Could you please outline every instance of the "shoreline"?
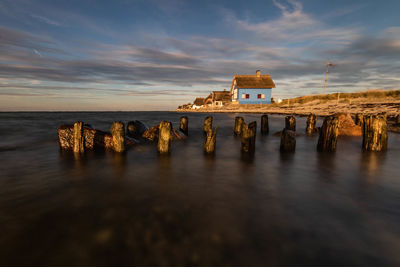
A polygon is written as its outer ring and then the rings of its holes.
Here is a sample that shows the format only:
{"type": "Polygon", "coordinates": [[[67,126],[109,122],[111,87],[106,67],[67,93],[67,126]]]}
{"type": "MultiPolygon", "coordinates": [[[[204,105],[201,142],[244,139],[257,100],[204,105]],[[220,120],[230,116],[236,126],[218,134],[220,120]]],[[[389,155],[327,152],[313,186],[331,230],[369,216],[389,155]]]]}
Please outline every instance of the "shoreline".
{"type": "Polygon", "coordinates": [[[322,101],[313,101],[302,104],[296,103],[292,105],[284,104],[265,104],[247,105],[231,104],[221,108],[204,107],[196,110],[190,109],[178,109],[174,112],[193,113],[242,113],[265,114],[287,115],[306,116],[312,113],[319,117],[323,117],[339,113],[349,113],[350,115],[354,115],[358,113],[365,114],[373,114],[385,112],[387,113],[388,117],[393,117],[400,113],[400,99],[397,98],[393,99],[356,99],[350,102],[345,101],[337,103],[337,101],[333,100],[321,102],[322,101]]]}

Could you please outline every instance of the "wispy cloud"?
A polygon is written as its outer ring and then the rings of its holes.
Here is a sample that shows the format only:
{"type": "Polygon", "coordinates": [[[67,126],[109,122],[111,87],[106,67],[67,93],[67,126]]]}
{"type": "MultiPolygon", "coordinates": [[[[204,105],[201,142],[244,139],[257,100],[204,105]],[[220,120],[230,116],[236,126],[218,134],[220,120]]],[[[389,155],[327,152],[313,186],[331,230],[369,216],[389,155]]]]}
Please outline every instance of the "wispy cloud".
{"type": "Polygon", "coordinates": [[[35,14],[31,14],[31,17],[40,21],[47,24],[54,26],[61,26],[61,24],[60,23],[56,21],[40,15],[35,14]]]}

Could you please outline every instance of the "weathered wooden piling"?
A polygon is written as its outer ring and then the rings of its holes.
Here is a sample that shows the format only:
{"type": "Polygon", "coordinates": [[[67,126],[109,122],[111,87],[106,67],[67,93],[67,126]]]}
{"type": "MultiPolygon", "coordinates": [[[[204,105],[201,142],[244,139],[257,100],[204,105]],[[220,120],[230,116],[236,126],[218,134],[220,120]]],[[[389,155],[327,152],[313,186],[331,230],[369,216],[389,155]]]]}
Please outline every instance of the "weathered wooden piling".
{"type": "Polygon", "coordinates": [[[244,121],[243,117],[238,116],[236,117],[235,117],[234,134],[235,136],[236,134],[236,136],[241,134],[242,126],[242,125],[244,121]]]}
{"type": "Polygon", "coordinates": [[[84,139],[84,135],[83,122],[79,121],[74,123],[73,132],[73,152],[78,153],[84,153],[84,144],[85,146],[84,139]]]}
{"type": "Polygon", "coordinates": [[[210,129],[208,131],[206,135],[206,138],[204,146],[204,151],[209,154],[214,153],[216,145],[216,141],[217,127],[215,127],[214,130],[210,129]]]}
{"type": "Polygon", "coordinates": [[[268,115],[265,114],[261,116],[261,134],[263,135],[267,135],[269,132],[269,128],[268,115]]]}
{"type": "Polygon", "coordinates": [[[255,136],[256,136],[257,130],[257,123],[256,121],[252,121],[254,122],[250,122],[248,125],[248,128],[251,129],[252,129],[252,132],[253,130],[255,136]]]}
{"type": "Polygon", "coordinates": [[[171,144],[171,130],[172,126],[170,122],[164,121],[162,121],[159,126],[158,141],[157,148],[158,152],[164,154],[164,153],[168,153],[170,152],[171,144]]]}
{"type": "Polygon", "coordinates": [[[210,128],[211,130],[212,128],[213,117],[211,116],[207,116],[204,121],[204,125],[203,128],[204,134],[207,134],[210,128]]]}
{"type": "Polygon", "coordinates": [[[188,134],[188,117],[186,116],[182,116],[180,119],[180,123],[179,130],[187,136],[188,134]]]}
{"type": "Polygon", "coordinates": [[[319,137],[318,141],[317,150],[321,152],[325,151],[332,152],[336,150],[337,141],[339,130],[338,125],[339,127],[339,121],[337,117],[331,116],[329,116],[324,119],[323,124],[321,128],[319,137]]]}
{"type": "Polygon", "coordinates": [[[111,127],[110,130],[112,136],[113,144],[113,150],[116,152],[124,152],[125,150],[125,134],[124,123],[119,121],[115,122],[114,122],[111,127]]]}
{"type": "Polygon", "coordinates": [[[311,135],[315,133],[316,131],[316,124],[317,118],[315,114],[309,114],[307,118],[306,134],[311,135]]]}
{"type": "Polygon", "coordinates": [[[295,116],[286,116],[285,119],[285,129],[289,130],[296,131],[296,121],[294,117],[295,116]]]}
{"type": "Polygon", "coordinates": [[[291,130],[283,129],[282,133],[281,131],[281,136],[280,151],[283,152],[291,152],[295,151],[296,145],[295,132],[291,130]]]}
{"type": "Polygon", "coordinates": [[[358,112],[355,116],[355,124],[359,126],[363,126],[363,114],[359,113],[358,112]]]}
{"type": "Polygon", "coordinates": [[[400,114],[398,114],[395,118],[395,123],[396,125],[400,125],[400,114]]]}
{"type": "Polygon", "coordinates": [[[249,153],[253,153],[255,150],[255,141],[256,139],[255,130],[254,126],[251,127],[247,125],[243,122],[242,126],[241,141],[241,148],[242,152],[249,153]]]}
{"type": "Polygon", "coordinates": [[[388,137],[387,132],[387,123],[386,114],[381,114],[377,115],[368,115],[364,116],[363,121],[364,121],[363,128],[363,141],[362,146],[363,150],[368,151],[382,151],[387,150],[388,137]]]}

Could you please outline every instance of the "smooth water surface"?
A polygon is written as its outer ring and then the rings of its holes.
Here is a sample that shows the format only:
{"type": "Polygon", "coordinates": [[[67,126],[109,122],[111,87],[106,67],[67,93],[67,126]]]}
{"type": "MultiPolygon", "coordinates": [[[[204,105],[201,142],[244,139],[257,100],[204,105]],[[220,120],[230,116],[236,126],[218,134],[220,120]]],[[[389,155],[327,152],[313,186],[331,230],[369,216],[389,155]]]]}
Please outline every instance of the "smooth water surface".
{"type": "MultiPolygon", "coordinates": [[[[158,124],[161,119],[170,120],[177,129],[181,114],[164,112],[118,112],[94,113],[0,113],[0,266],[299,266],[400,266],[400,135],[389,134],[389,151],[382,153],[362,153],[360,137],[339,138],[337,153],[316,153],[317,136],[311,137],[304,136],[305,118],[297,118],[297,145],[295,153],[283,154],[279,152],[280,137],[272,134],[284,128],[283,116],[270,116],[270,135],[262,136],[258,130],[255,157],[240,154],[240,139],[233,136],[234,114],[214,114],[214,126],[218,126],[216,155],[212,156],[203,155],[202,123],[206,114],[186,114],[189,118],[189,139],[172,143],[172,153],[168,156],[158,156],[155,144],[137,145],[121,155],[111,152],[89,152],[80,157],[60,152],[57,139],[57,125],[81,120],[99,129],[108,131],[112,121],[140,120],[151,126],[158,124]]],[[[260,121],[260,115],[245,115],[245,122],[260,121]]]]}

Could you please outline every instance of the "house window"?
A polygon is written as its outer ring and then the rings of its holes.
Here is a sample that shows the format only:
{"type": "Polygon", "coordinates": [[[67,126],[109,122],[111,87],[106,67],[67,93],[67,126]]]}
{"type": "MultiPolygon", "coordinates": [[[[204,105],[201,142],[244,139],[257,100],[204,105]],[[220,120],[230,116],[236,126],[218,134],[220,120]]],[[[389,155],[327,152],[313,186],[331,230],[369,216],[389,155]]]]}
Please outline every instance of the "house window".
{"type": "Polygon", "coordinates": [[[258,94],[257,97],[259,99],[263,98],[260,96],[263,94],[258,94]]]}
{"type": "Polygon", "coordinates": [[[261,99],[265,99],[265,94],[261,94],[261,99]]]}
{"type": "Polygon", "coordinates": [[[246,98],[246,94],[242,94],[242,99],[245,99],[246,98]]]}
{"type": "Polygon", "coordinates": [[[250,95],[248,94],[242,94],[242,99],[249,99],[250,95]]]}
{"type": "Polygon", "coordinates": [[[249,99],[249,94],[246,94],[246,99],[249,99]]]}

